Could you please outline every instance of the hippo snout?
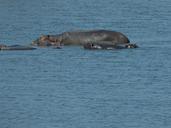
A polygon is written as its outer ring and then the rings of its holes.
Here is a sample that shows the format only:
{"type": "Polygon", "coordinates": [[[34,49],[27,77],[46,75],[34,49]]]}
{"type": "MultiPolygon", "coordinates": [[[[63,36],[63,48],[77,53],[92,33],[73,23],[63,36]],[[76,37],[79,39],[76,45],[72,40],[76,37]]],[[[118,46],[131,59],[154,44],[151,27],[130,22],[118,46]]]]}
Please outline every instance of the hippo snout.
{"type": "Polygon", "coordinates": [[[127,48],[138,48],[138,46],[139,45],[135,44],[129,43],[131,44],[127,44],[126,47],[127,48]]]}
{"type": "Polygon", "coordinates": [[[54,44],[52,43],[47,41],[43,41],[35,40],[36,41],[32,41],[31,46],[38,46],[45,47],[52,46],[54,44]]]}

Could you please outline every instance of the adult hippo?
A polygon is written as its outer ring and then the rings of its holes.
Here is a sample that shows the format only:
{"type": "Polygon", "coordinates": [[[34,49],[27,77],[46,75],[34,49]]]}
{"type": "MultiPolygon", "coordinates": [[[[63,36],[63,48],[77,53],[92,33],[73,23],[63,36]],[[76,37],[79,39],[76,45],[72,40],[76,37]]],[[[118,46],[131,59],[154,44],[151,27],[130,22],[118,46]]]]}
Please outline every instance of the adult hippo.
{"type": "Polygon", "coordinates": [[[0,50],[32,50],[37,49],[30,46],[14,45],[6,46],[8,45],[6,45],[0,44],[0,50]]]}
{"type": "Polygon", "coordinates": [[[55,35],[44,35],[40,37],[36,40],[32,42],[32,45],[41,46],[52,46],[69,45],[84,45],[91,42],[95,42],[96,44],[100,43],[112,43],[112,45],[119,44],[126,44],[130,43],[129,39],[123,34],[119,32],[107,30],[92,30],[90,31],[81,31],[65,32],[61,34],[55,35]]]}

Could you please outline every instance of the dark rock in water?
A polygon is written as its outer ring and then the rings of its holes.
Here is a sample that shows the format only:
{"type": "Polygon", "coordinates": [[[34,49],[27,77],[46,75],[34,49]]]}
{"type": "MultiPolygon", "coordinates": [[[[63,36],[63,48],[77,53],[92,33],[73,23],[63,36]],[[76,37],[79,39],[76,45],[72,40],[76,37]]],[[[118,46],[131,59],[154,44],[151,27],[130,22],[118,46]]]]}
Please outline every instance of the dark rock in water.
{"type": "Polygon", "coordinates": [[[36,48],[29,46],[15,45],[11,45],[9,46],[1,44],[0,46],[0,50],[32,50],[36,49],[36,48]]]}

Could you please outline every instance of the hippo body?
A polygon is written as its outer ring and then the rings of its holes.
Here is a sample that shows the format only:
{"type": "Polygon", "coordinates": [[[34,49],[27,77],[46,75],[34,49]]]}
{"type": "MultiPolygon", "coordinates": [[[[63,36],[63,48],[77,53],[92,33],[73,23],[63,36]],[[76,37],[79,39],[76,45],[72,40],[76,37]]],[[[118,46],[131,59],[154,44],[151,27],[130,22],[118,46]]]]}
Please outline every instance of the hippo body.
{"type": "Polygon", "coordinates": [[[133,48],[137,48],[139,47],[135,44],[131,44],[129,43],[127,44],[114,44],[114,46],[112,42],[102,42],[98,43],[94,42],[90,42],[92,43],[87,43],[83,45],[84,49],[94,50],[97,49],[111,50],[116,49],[124,49],[133,48]]]}
{"type": "Polygon", "coordinates": [[[60,44],[67,45],[83,45],[89,43],[89,42],[104,43],[112,42],[113,45],[118,44],[126,44],[130,43],[129,39],[123,34],[119,32],[107,30],[93,30],[89,31],[83,31],[65,32],[64,33],[57,35],[44,35],[39,38],[31,43],[33,44],[31,45],[42,46],[47,46],[62,45],[60,44]]]}
{"type": "Polygon", "coordinates": [[[115,43],[113,44],[118,43],[129,43],[129,41],[127,37],[121,33],[112,31],[102,30],[98,30],[96,31],[84,31],[72,32],[64,33],[62,43],[65,45],[75,44],[76,45],[83,45],[88,42],[95,42],[97,43],[103,41],[109,42],[108,41],[115,43]]]}
{"type": "Polygon", "coordinates": [[[4,45],[0,45],[0,50],[32,50],[37,49],[30,46],[14,45],[9,45],[11,46],[4,45]]]}

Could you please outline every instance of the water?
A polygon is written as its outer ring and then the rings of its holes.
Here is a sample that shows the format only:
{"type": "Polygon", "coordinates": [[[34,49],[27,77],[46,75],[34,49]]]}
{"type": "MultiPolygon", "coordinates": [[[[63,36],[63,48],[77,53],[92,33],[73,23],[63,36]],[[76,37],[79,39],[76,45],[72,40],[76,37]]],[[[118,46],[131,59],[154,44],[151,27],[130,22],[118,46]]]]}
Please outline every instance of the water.
{"type": "Polygon", "coordinates": [[[122,32],[128,36],[132,42],[136,42],[140,47],[139,49],[134,49],[110,51],[93,51],[85,50],[80,47],[65,47],[60,50],[58,49],[42,48],[32,51],[0,51],[0,127],[5,128],[100,128],[171,128],[171,62],[170,58],[171,54],[171,21],[171,4],[170,0],[142,0],[110,0],[106,1],[100,0],[88,0],[84,1],[78,0],[77,1],[71,0],[54,1],[50,0],[31,0],[27,1],[21,0],[0,0],[0,42],[10,45],[17,44],[28,44],[42,34],[56,34],[66,31],[88,29],[109,29],[122,32]]]}

